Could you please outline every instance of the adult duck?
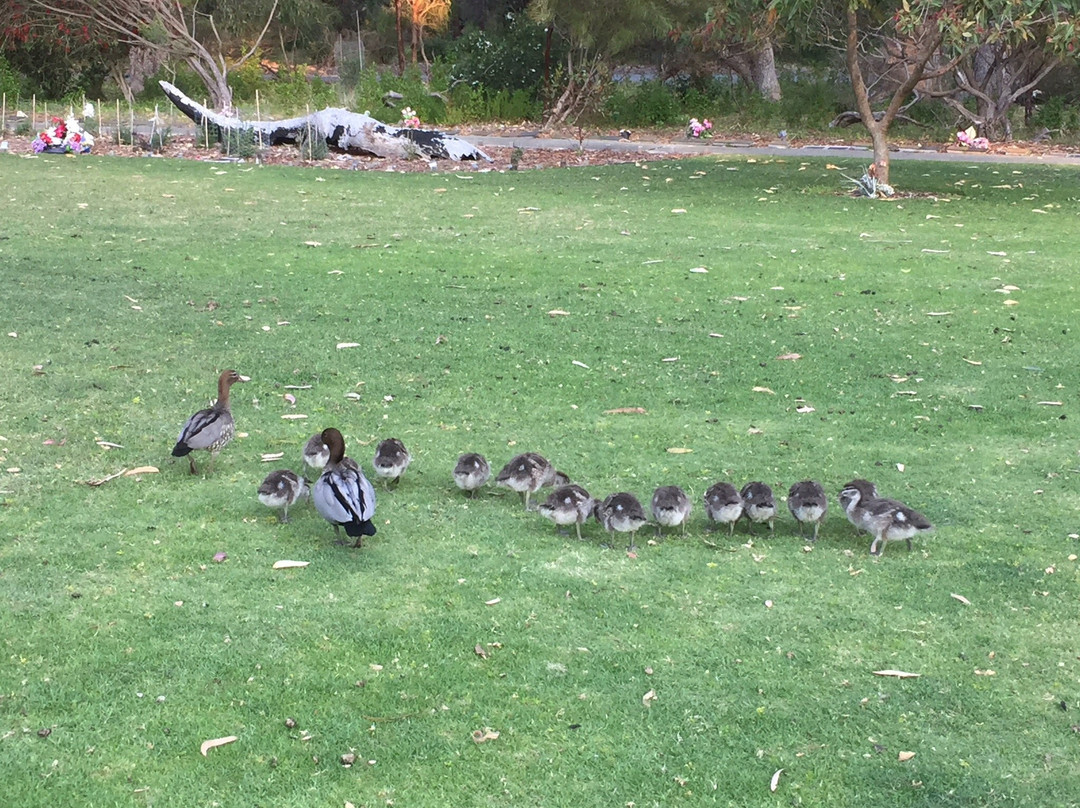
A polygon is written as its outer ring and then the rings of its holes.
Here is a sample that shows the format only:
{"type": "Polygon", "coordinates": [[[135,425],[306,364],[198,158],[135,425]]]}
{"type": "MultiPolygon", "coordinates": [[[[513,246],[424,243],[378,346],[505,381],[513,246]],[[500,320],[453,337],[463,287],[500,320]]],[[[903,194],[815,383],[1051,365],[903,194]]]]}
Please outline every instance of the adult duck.
{"type": "Polygon", "coordinates": [[[354,547],[362,547],[363,536],[371,536],[377,532],[372,520],[375,512],[376,500],[374,488],[356,463],[345,455],[345,441],[339,430],[331,427],[323,430],[321,436],[329,451],[329,457],[326,467],[314,486],[312,496],[316,508],[320,515],[335,526],[335,534],[343,526],[348,536],[356,539],[354,547]]]}
{"type": "Polygon", "coordinates": [[[233,439],[235,432],[235,424],[230,409],[229,397],[231,386],[235,383],[248,381],[249,377],[243,376],[236,371],[229,369],[220,374],[218,382],[218,397],[212,406],[198,411],[188,418],[181,431],[171,454],[176,457],[188,456],[191,475],[197,473],[195,459],[191,453],[196,450],[204,450],[210,453],[210,467],[217,454],[233,439]]]}

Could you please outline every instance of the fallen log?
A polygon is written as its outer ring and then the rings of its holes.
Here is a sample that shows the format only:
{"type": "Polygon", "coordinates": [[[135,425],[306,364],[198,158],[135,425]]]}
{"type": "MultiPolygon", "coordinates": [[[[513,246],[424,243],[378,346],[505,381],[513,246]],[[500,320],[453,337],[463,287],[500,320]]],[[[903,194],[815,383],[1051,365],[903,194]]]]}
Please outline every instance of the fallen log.
{"type": "Polygon", "coordinates": [[[211,110],[191,99],[168,81],[159,81],[160,86],[174,105],[197,125],[213,127],[215,137],[220,140],[227,131],[251,131],[266,145],[298,144],[306,137],[322,137],[330,148],[344,153],[373,155],[379,157],[405,159],[414,158],[492,161],[490,157],[481,150],[458,136],[437,131],[387,125],[368,115],[339,108],[327,108],[302,117],[276,121],[247,121],[211,110]]]}

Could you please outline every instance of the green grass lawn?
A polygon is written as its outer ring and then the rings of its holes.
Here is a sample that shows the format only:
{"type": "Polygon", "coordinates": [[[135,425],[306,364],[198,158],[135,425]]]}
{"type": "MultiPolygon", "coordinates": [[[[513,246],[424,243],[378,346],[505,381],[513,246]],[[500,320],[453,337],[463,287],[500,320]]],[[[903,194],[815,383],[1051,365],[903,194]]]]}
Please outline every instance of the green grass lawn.
{"type": "Polygon", "coordinates": [[[91,157],[0,158],[0,262],[4,392],[0,412],[0,800],[6,806],[777,806],[1080,806],[1080,595],[1077,428],[1077,171],[1065,168],[896,163],[892,182],[920,196],[879,203],[846,197],[841,173],[822,162],[734,159],[513,173],[396,174],[91,157]],[[596,495],[681,484],[695,501],[688,537],[639,542],[636,559],[590,523],[580,544],[493,486],[471,501],[453,486],[450,470],[463,451],[482,451],[496,469],[519,451],[539,451],[596,495]],[[350,454],[369,470],[377,440],[398,436],[414,460],[397,489],[379,488],[378,533],[360,551],[334,544],[333,529],[305,502],[284,526],[254,496],[263,475],[281,465],[299,470],[302,442],[327,425],[342,429],[350,454]],[[774,535],[708,532],[700,497],[712,482],[766,480],[779,495],[804,477],[820,479],[832,499],[820,541],[810,548],[783,507],[774,535]],[[911,550],[893,543],[875,560],[834,502],[841,485],[859,475],[926,514],[938,529],[911,550]],[[217,373],[232,366],[252,379],[232,390],[238,436],[205,477],[168,455],[184,420],[214,395],[217,373]],[[122,470],[150,465],[161,471],[87,486],[122,470]],[[226,735],[239,740],[200,756],[201,742],[226,735]],[[305,569],[272,570],[279,558],[311,561],[305,569]],[[873,675],[882,668],[922,674],[906,680],[873,675]]]}

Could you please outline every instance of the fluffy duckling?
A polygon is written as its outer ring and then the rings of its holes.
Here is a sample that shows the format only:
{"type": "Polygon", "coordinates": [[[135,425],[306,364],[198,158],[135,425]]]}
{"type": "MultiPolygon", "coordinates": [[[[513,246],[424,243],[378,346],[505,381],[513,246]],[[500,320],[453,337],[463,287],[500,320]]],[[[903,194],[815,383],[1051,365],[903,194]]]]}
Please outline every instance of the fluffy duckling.
{"type": "Polygon", "coordinates": [[[857,533],[861,531],[870,531],[870,527],[866,517],[865,504],[878,497],[876,487],[871,481],[859,478],[848,482],[838,495],[838,500],[848,520],[854,525],[857,533]]]}
{"type": "Polygon", "coordinates": [[[655,489],[651,502],[651,512],[657,523],[657,537],[662,536],[662,526],[674,527],[681,526],[683,536],[686,536],[686,522],[692,509],[692,502],[683,489],[677,486],[661,486],[655,489]]]}
{"type": "Polygon", "coordinates": [[[770,531],[774,531],[774,522],[777,511],[772,489],[769,485],[759,481],[753,481],[746,484],[741,491],[740,495],[743,501],[743,512],[748,521],[748,529],[752,534],[754,523],[767,523],[770,531]]]}
{"type": "Polygon", "coordinates": [[[189,417],[179,435],[177,442],[172,451],[172,456],[178,457],[189,456],[190,474],[197,474],[194,456],[190,453],[195,450],[205,450],[210,452],[210,464],[212,468],[214,458],[232,439],[235,433],[234,421],[230,410],[229,395],[231,386],[235,383],[248,381],[249,377],[243,376],[234,370],[225,370],[218,378],[218,398],[211,407],[200,410],[189,417]]]}
{"type": "Polygon", "coordinates": [[[919,512],[896,500],[883,498],[871,500],[862,506],[865,514],[865,520],[874,539],[870,548],[870,555],[880,555],[884,548],[884,544],[890,541],[905,540],[910,551],[912,538],[916,535],[932,531],[934,526],[919,512]]]}
{"type": "Polygon", "coordinates": [[[411,461],[411,455],[402,442],[396,438],[389,438],[379,442],[374,455],[373,464],[376,475],[386,480],[387,487],[398,482],[411,461]]]}
{"type": "Polygon", "coordinates": [[[470,497],[474,497],[477,490],[487,482],[491,474],[490,464],[482,454],[474,453],[466,453],[460,455],[452,473],[454,481],[457,487],[467,492],[470,497]]]}
{"type": "Polygon", "coordinates": [[[356,538],[355,548],[362,546],[363,536],[371,536],[377,532],[371,520],[375,513],[376,501],[374,488],[354,460],[345,456],[345,443],[340,431],[335,428],[327,428],[320,434],[329,451],[329,459],[322,474],[314,485],[312,496],[317,511],[334,526],[336,534],[343,525],[348,536],[356,538]]]}
{"type": "Polygon", "coordinates": [[[507,487],[522,494],[526,511],[530,509],[529,502],[530,496],[543,486],[551,484],[555,480],[556,471],[547,459],[537,453],[529,452],[514,456],[502,469],[496,477],[496,485],[507,487]]]}
{"type": "Polygon", "coordinates": [[[704,498],[706,513],[709,519],[719,524],[725,524],[729,526],[729,535],[733,535],[735,524],[741,517],[743,512],[743,502],[740,493],[732,484],[725,482],[717,482],[706,491],[704,498]]]}
{"type": "Polygon", "coordinates": [[[538,511],[540,515],[552,521],[558,526],[575,525],[578,541],[582,540],[581,531],[581,525],[595,512],[596,502],[584,488],[575,484],[571,484],[558,487],[544,502],[538,504],[538,511]]]}
{"type": "Polygon", "coordinates": [[[795,483],[790,487],[787,501],[788,509],[799,525],[800,536],[802,536],[804,523],[813,523],[813,536],[811,540],[816,542],[820,526],[824,519],[827,512],[828,502],[824,489],[820,484],[812,480],[805,480],[795,483]]]}
{"type": "Polygon", "coordinates": [[[303,449],[303,461],[306,467],[310,468],[314,472],[316,477],[320,474],[325,467],[329,459],[329,449],[324,442],[321,433],[317,433],[310,438],[306,443],[303,449]]]}
{"type": "Polygon", "coordinates": [[[627,551],[633,552],[636,548],[635,539],[637,530],[648,521],[643,507],[640,502],[633,494],[625,492],[613,493],[602,501],[596,508],[595,514],[597,519],[608,533],[613,537],[614,532],[630,533],[630,544],[627,551]]]}
{"type": "Polygon", "coordinates": [[[279,522],[288,524],[288,508],[305,497],[308,493],[308,485],[306,480],[290,470],[274,470],[267,476],[259,487],[257,492],[259,501],[268,507],[273,509],[282,508],[284,513],[279,514],[279,522]]]}

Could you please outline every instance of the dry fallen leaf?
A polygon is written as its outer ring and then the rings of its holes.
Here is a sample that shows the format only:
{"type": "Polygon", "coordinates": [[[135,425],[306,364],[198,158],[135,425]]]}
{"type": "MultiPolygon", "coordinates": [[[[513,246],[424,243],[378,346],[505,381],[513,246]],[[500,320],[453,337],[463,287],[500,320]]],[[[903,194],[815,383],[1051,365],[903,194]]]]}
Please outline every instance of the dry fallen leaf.
{"type": "Polygon", "coordinates": [[[202,756],[206,757],[208,750],[217,747],[232,743],[238,740],[238,736],[226,736],[220,738],[207,740],[202,743],[200,749],[202,756]]]}
{"type": "Polygon", "coordinates": [[[798,360],[802,358],[800,354],[796,353],[788,353],[776,357],[776,359],[780,361],[791,360],[791,361],[798,360]]]}
{"type": "Polygon", "coordinates": [[[554,309],[547,312],[550,317],[565,316],[569,316],[569,312],[564,310],[558,309],[554,309]]]}
{"type": "Polygon", "coordinates": [[[492,599],[485,601],[485,605],[491,606],[497,604],[501,602],[501,597],[497,597],[492,599]]]}
{"type": "Polygon", "coordinates": [[[783,771],[782,767],[776,771],[773,775],[770,782],[770,791],[773,792],[777,791],[780,776],[783,771]]]}
{"type": "Polygon", "coordinates": [[[484,648],[480,644],[476,644],[474,648],[474,653],[478,656],[484,659],[488,659],[488,654],[484,648]]]}
{"type": "Polygon", "coordinates": [[[152,466],[141,466],[136,468],[131,469],[124,472],[124,476],[134,476],[144,474],[158,473],[159,469],[152,466]]]}
{"type": "Polygon", "coordinates": [[[308,566],[311,563],[307,561],[287,560],[279,560],[279,561],[274,562],[272,569],[278,569],[299,568],[308,566]]]}
{"type": "Polygon", "coordinates": [[[873,674],[879,676],[902,678],[917,678],[921,676],[921,674],[913,673],[890,669],[873,671],[873,674]]]}
{"type": "Polygon", "coordinates": [[[915,757],[915,753],[910,751],[901,751],[898,755],[898,760],[901,762],[905,762],[915,757]]]}
{"type": "Polygon", "coordinates": [[[478,729],[473,731],[472,736],[473,741],[478,744],[483,743],[489,740],[494,740],[499,737],[500,733],[489,728],[485,728],[482,730],[478,729]]]}
{"type": "Polygon", "coordinates": [[[355,342],[341,342],[336,345],[338,350],[349,348],[359,347],[360,344],[355,342]]]}
{"type": "Polygon", "coordinates": [[[261,456],[261,462],[273,462],[282,459],[284,456],[284,452],[277,452],[275,453],[263,453],[261,456]]]}
{"type": "Polygon", "coordinates": [[[767,387],[761,386],[755,386],[752,388],[752,392],[765,393],[772,395],[775,395],[775,392],[771,389],[767,387]]]}
{"type": "Polygon", "coordinates": [[[650,689],[642,698],[642,702],[645,707],[651,707],[651,703],[656,700],[657,696],[655,690],[650,689]]]}
{"type": "Polygon", "coordinates": [[[816,411],[814,407],[809,405],[803,405],[796,408],[796,413],[804,414],[816,411]]]}
{"type": "Polygon", "coordinates": [[[647,414],[646,408],[641,407],[622,407],[613,409],[605,410],[603,414],[647,414]]]}
{"type": "Polygon", "coordinates": [[[693,450],[689,448],[675,447],[671,447],[665,451],[672,454],[688,454],[693,452],[693,450]]]}
{"type": "Polygon", "coordinates": [[[996,676],[996,671],[989,669],[984,670],[980,669],[975,669],[974,673],[978,676],[996,676]]]}
{"type": "Polygon", "coordinates": [[[951,593],[951,597],[957,600],[965,605],[971,605],[971,602],[965,597],[961,595],[955,593],[951,593]]]}

